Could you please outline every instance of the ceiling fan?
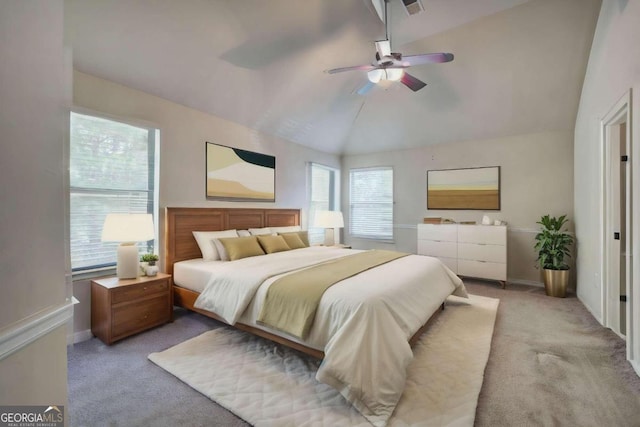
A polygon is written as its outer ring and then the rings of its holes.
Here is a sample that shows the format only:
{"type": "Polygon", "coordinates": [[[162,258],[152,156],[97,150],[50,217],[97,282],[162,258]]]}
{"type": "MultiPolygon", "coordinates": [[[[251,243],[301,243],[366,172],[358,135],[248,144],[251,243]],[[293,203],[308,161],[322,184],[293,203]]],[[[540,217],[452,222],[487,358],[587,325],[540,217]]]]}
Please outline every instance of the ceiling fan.
{"type": "Polygon", "coordinates": [[[412,66],[430,63],[440,63],[449,62],[454,59],[454,55],[450,53],[433,53],[403,56],[402,53],[392,52],[389,34],[388,30],[387,7],[388,0],[384,0],[384,16],[386,39],[375,42],[376,52],[375,61],[371,64],[344,67],[327,70],[326,72],[330,74],[354,70],[367,71],[369,82],[359,89],[357,93],[361,95],[365,94],[379,82],[384,80],[399,81],[410,89],[415,92],[426,86],[426,83],[405,71],[412,66]]]}

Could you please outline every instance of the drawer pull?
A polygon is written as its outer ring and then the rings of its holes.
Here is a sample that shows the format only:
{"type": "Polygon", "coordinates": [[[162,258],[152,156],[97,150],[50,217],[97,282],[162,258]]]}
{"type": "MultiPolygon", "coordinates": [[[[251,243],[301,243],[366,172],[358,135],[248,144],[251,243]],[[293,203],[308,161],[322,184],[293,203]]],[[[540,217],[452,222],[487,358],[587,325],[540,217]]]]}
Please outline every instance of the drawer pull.
{"type": "Polygon", "coordinates": [[[147,289],[146,285],[144,288],[143,286],[143,290],[147,290],[147,289]]]}

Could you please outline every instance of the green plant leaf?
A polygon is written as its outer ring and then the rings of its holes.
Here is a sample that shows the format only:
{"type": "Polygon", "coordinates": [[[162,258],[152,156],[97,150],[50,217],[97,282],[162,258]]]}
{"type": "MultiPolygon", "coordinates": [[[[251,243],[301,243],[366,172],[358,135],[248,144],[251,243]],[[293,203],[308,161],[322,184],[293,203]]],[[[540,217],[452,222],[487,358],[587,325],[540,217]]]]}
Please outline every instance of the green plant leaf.
{"type": "Polygon", "coordinates": [[[564,261],[571,256],[570,248],[575,239],[562,227],[568,222],[567,216],[563,215],[557,218],[549,215],[544,215],[536,223],[541,225],[541,231],[536,234],[534,248],[538,254],[537,261],[539,266],[545,269],[562,270],[569,269],[569,265],[564,261]]]}

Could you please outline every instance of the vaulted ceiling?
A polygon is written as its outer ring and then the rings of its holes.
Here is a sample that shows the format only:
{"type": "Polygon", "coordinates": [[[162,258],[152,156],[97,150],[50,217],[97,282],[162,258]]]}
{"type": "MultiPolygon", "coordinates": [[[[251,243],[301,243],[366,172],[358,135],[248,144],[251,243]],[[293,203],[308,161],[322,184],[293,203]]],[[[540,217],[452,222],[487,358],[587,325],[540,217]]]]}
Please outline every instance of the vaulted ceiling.
{"type": "Polygon", "coordinates": [[[389,0],[389,17],[392,48],[406,55],[434,52],[452,52],[455,56],[454,62],[411,67],[411,73],[429,85],[415,93],[398,83],[376,87],[365,96],[353,93],[367,81],[365,72],[354,71],[331,75],[322,71],[337,67],[372,63],[375,54],[374,41],[385,38],[385,28],[369,0],[65,0],[66,41],[73,49],[74,68],[233,121],[262,132],[331,153],[348,154],[403,149],[432,144],[492,138],[551,130],[573,129],[584,76],[601,0],[423,0],[426,12],[408,17],[399,0],[389,0]]]}

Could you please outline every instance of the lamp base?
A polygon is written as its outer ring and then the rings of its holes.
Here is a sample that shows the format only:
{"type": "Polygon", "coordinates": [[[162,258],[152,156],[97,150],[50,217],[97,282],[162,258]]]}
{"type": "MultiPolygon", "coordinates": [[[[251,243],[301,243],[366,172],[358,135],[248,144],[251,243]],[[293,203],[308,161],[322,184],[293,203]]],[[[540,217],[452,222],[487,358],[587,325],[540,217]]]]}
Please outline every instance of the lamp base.
{"type": "Polygon", "coordinates": [[[325,232],[324,246],[334,246],[335,244],[335,229],[333,228],[327,228],[326,227],[325,232]]]}
{"type": "Polygon", "coordinates": [[[140,270],[139,265],[139,256],[138,249],[135,243],[130,243],[122,243],[118,246],[117,253],[117,277],[120,279],[134,279],[139,277],[140,270]]]}

